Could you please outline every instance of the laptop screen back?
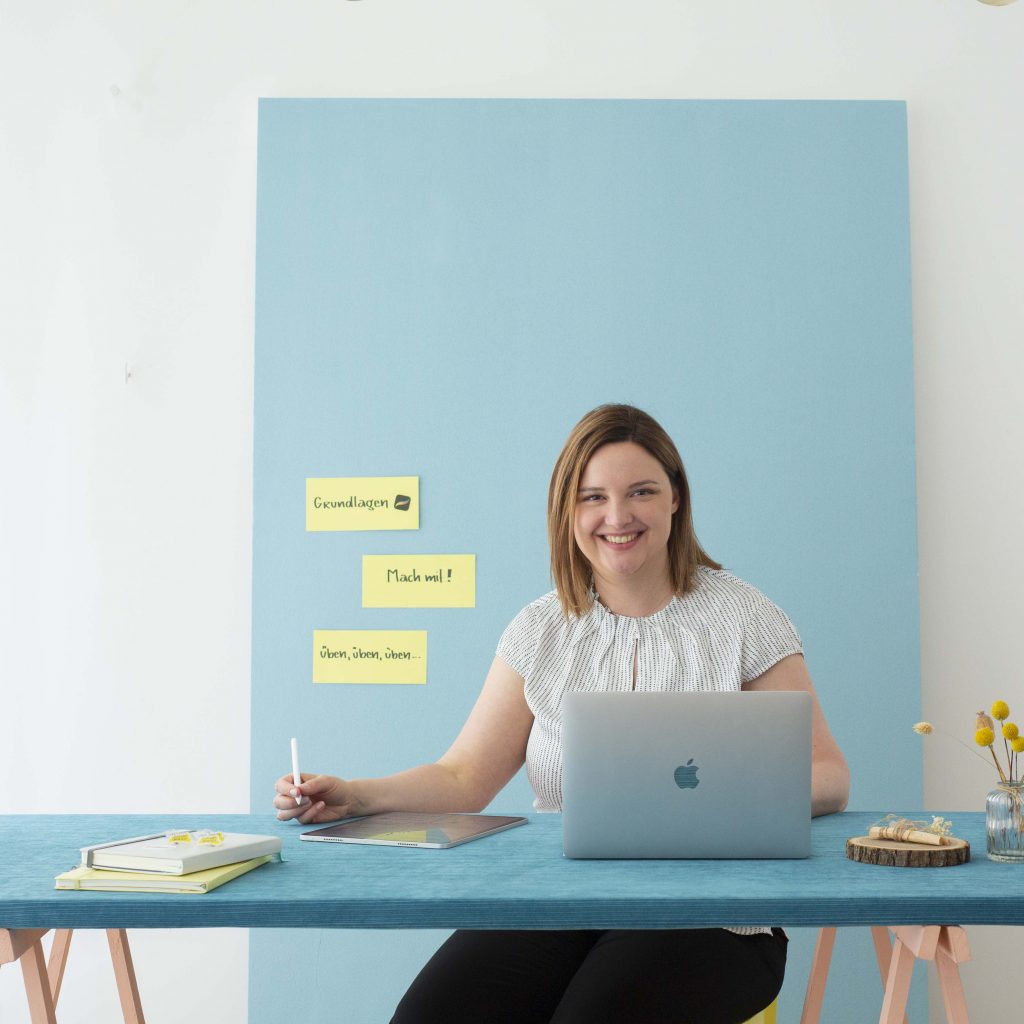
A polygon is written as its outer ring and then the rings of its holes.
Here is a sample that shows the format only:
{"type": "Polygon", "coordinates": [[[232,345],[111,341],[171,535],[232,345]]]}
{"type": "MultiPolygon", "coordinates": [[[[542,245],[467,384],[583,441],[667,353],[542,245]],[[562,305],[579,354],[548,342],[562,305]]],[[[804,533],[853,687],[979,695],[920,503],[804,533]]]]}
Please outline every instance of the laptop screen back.
{"type": "Polygon", "coordinates": [[[804,692],[739,692],[719,693],[569,693],[564,699],[562,728],[564,853],[570,858],[798,858],[810,854],[811,768],[811,696],[804,692]]]}

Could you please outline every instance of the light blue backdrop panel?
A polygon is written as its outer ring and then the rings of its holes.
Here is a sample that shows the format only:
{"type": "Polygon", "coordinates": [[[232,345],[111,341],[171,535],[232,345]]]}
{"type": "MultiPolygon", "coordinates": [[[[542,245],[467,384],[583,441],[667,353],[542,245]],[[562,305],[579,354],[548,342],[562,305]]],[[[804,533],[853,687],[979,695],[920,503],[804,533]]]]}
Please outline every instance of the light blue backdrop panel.
{"type": "MultiPolygon", "coordinates": [[[[602,401],[629,401],[653,413],[677,440],[690,474],[698,534],[713,556],[769,594],[796,622],[830,725],[852,764],[854,809],[889,809],[922,804],[919,750],[908,727],[920,716],[910,284],[905,107],[896,102],[820,102],[267,100],[260,105],[258,182],[252,740],[252,808],[269,810],[273,781],[288,769],[288,737],[300,736],[304,769],[356,777],[387,773],[437,758],[453,739],[474,702],[503,628],[521,607],[550,588],[545,533],[545,491],[553,461],[576,419],[602,401]],[[303,527],[306,476],[420,475],[422,524],[418,532],[307,533],[303,527]],[[427,629],[430,667],[426,686],[312,685],[313,628],[427,629]],[[361,609],[361,556],[388,553],[472,553],[478,556],[477,607],[471,610],[361,609]]],[[[443,932],[253,933],[251,948],[251,1021],[275,1022],[293,1015],[361,1024],[387,1020],[398,997],[443,932]]],[[[877,1014],[877,974],[867,933],[842,937],[824,1015],[837,1024],[877,1014]]],[[[813,934],[795,931],[781,1020],[797,1020],[813,934]]],[[[493,803],[494,811],[528,810],[532,796],[521,773],[493,803]]],[[[722,735],[756,771],[757,753],[736,736],[722,735]]]]}

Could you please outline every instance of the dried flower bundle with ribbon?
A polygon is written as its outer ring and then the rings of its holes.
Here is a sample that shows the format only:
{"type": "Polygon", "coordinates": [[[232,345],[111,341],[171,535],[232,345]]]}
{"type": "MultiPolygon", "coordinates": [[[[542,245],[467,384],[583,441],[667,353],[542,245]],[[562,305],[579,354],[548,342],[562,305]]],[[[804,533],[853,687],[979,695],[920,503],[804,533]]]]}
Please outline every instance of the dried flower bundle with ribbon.
{"type": "Polygon", "coordinates": [[[873,838],[935,846],[950,845],[954,838],[952,834],[952,822],[942,817],[933,816],[931,825],[922,820],[914,820],[893,814],[889,814],[869,828],[869,837],[873,838]]]}
{"type": "Polygon", "coordinates": [[[970,843],[952,834],[953,822],[935,815],[930,822],[889,814],[869,828],[867,835],[849,838],[846,843],[846,854],[849,859],[862,863],[888,867],[930,868],[954,866],[966,863],[970,860],[970,843]]]}

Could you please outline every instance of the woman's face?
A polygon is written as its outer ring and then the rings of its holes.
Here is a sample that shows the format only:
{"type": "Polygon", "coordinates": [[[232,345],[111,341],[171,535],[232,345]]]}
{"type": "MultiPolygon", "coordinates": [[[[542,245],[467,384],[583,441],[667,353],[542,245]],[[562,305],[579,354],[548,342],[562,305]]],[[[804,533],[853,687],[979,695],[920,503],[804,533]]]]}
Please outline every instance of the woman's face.
{"type": "Polygon", "coordinates": [[[598,591],[602,582],[623,582],[629,579],[658,584],[668,577],[668,542],[673,514],[678,507],[678,498],[661,463],[643,447],[632,442],[609,443],[597,450],[584,469],[577,494],[574,527],[575,541],[593,569],[598,591]]]}

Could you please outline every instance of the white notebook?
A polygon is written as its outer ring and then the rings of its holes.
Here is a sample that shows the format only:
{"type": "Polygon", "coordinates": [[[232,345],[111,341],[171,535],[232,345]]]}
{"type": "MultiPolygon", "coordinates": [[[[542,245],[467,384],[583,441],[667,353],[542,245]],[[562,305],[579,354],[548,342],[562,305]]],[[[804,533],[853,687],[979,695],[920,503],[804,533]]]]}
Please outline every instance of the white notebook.
{"type": "Polygon", "coordinates": [[[280,838],[272,836],[214,832],[179,830],[89,846],[81,848],[81,866],[120,871],[141,871],[177,875],[181,875],[280,852],[282,845],[280,838]]]}

